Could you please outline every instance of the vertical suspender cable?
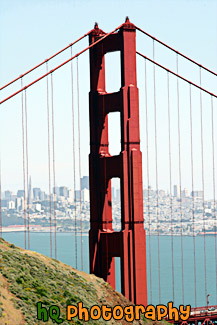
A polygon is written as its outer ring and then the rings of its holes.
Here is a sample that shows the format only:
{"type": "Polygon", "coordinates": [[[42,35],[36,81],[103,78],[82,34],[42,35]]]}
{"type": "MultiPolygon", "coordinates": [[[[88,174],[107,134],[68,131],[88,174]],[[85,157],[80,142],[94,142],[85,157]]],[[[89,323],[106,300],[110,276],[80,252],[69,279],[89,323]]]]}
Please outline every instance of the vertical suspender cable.
{"type": "Polygon", "coordinates": [[[147,169],[147,180],[148,200],[147,204],[148,208],[148,212],[149,228],[149,262],[150,282],[150,302],[152,305],[152,276],[151,257],[151,225],[150,206],[150,186],[149,167],[149,136],[148,131],[149,133],[148,124],[148,110],[147,91],[147,62],[145,59],[145,102],[146,122],[146,149],[147,169]]]}
{"type": "MultiPolygon", "coordinates": [[[[177,78],[177,103],[178,123],[178,138],[179,164],[179,187],[180,193],[181,195],[182,183],[181,162],[181,139],[180,120],[180,107],[179,88],[179,78],[177,78]]],[[[182,275],[182,300],[184,305],[184,263],[183,258],[184,260],[183,247],[183,224],[182,220],[183,218],[182,201],[182,197],[180,194],[180,216],[181,236],[181,255],[182,275]]],[[[178,55],[177,53],[176,59],[177,75],[178,73],[178,55]]]]}
{"type": "Polygon", "coordinates": [[[174,285],[174,251],[173,232],[173,206],[172,187],[172,166],[171,147],[171,127],[170,108],[170,88],[169,77],[169,73],[167,73],[167,78],[168,98],[168,134],[169,154],[169,172],[170,192],[170,204],[171,224],[171,251],[172,275],[172,286],[173,298],[173,302],[175,301],[174,298],[175,298],[174,285]]]}
{"type": "Polygon", "coordinates": [[[55,164],[55,142],[54,123],[54,108],[53,89],[53,75],[51,72],[51,105],[52,123],[52,138],[53,164],[53,201],[54,227],[54,231],[55,249],[55,259],[57,259],[57,245],[56,232],[57,228],[56,217],[56,189],[55,164]]]}
{"type": "Polygon", "coordinates": [[[216,271],[216,302],[217,300],[217,237],[216,239],[217,231],[217,222],[216,205],[216,198],[215,181],[215,149],[214,132],[214,122],[213,105],[213,98],[211,95],[211,113],[212,131],[212,155],[213,173],[213,192],[214,208],[215,226],[215,253],[216,271]]]}
{"type": "Polygon", "coordinates": [[[27,211],[28,215],[27,220],[27,225],[28,243],[28,249],[30,249],[30,224],[29,205],[30,201],[29,194],[29,169],[28,152],[28,123],[27,106],[27,94],[25,89],[25,122],[26,140],[26,174],[27,192],[27,211]]]}
{"type": "MultiPolygon", "coordinates": [[[[76,175],[75,171],[76,167],[75,156],[75,130],[74,111],[74,93],[73,74],[73,61],[71,61],[71,81],[72,99],[72,132],[73,150],[73,163],[74,171],[73,169],[74,187],[74,201],[75,223],[75,258],[76,270],[77,268],[77,220],[76,201],[77,201],[76,194],[76,175]]],[[[71,58],[72,56],[72,46],[71,48],[71,58]]]]}
{"type": "MultiPolygon", "coordinates": [[[[23,91],[22,93],[21,99],[22,109],[22,147],[23,171],[23,181],[24,195],[23,200],[24,200],[23,204],[23,208],[24,226],[24,232],[25,250],[27,246],[26,241],[27,243],[26,224],[26,189],[25,172],[25,135],[24,118],[24,110],[23,95],[23,91]]],[[[21,77],[21,88],[23,88],[23,81],[21,77]]]]}
{"type": "MultiPolygon", "coordinates": [[[[156,189],[157,217],[157,231],[158,251],[158,274],[159,294],[159,303],[161,303],[161,291],[160,272],[160,249],[159,230],[159,198],[158,179],[158,154],[157,135],[157,119],[156,100],[156,80],[155,69],[155,65],[153,65],[153,71],[154,91],[154,109],[155,137],[155,162],[156,182],[156,189]]],[[[155,61],[155,42],[153,39],[153,61],[155,61]]]]}
{"type": "MultiPolygon", "coordinates": [[[[204,268],[205,286],[205,300],[207,296],[207,284],[206,265],[206,244],[205,225],[205,209],[204,190],[205,190],[204,183],[204,160],[203,141],[203,114],[202,97],[202,93],[200,89],[200,111],[201,129],[201,154],[202,172],[202,180],[201,178],[202,184],[202,191],[203,209],[203,217],[204,243],[204,268]]],[[[201,66],[200,68],[200,88],[201,86],[201,66]]],[[[205,302],[206,304],[206,299],[205,302]]]]}
{"type": "Polygon", "coordinates": [[[82,239],[83,241],[82,221],[82,212],[81,195],[81,153],[80,146],[81,148],[80,141],[80,100],[79,83],[79,67],[78,56],[77,59],[77,96],[78,114],[78,140],[79,158],[79,177],[80,183],[79,181],[80,189],[80,224],[81,242],[81,268],[83,272],[83,244],[82,239]]]}
{"type": "Polygon", "coordinates": [[[193,151],[193,135],[192,116],[192,101],[191,86],[189,83],[190,91],[190,119],[191,145],[191,167],[192,185],[192,216],[193,220],[192,221],[193,239],[193,246],[194,264],[194,285],[195,293],[194,291],[195,297],[195,307],[197,307],[197,303],[196,284],[196,255],[195,236],[195,204],[194,195],[195,197],[194,188],[194,170],[193,151]]]}
{"type": "MultiPolygon", "coordinates": [[[[51,202],[51,171],[50,154],[50,126],[49,101],[49,90],[48,75],[47,78],[47,121],[48,139],[48,169],[49,187],[49,198],[50,216],[50,255],[52,258],[52,219],[51,202]]],[[[47,71],[48,73],[48,61],[46,64],[47,71]]]]}

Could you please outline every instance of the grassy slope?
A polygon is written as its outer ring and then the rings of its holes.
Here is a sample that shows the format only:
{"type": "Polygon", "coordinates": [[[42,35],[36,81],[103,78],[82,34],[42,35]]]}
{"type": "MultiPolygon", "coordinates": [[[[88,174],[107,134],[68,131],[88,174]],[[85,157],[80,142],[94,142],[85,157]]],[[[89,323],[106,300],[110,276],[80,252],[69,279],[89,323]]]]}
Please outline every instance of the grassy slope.
{"type": "MultiPolygon", "coordinates": [[[[101,279],[76,270],[71,267],[60,262],[37,253],[21,249],[0,239],[0,324],[41,324],[36,319],[36,302],[40,301],[44,304],[48,306],[55,304],[61,308],[61,317],[64,318],[67,304],[75,304],[82,300],[84,307],[90,307],[96,304],[99,305],[105,304],[112,307],[117,304],[125,306],[130,304],[128,300],[120,294],[116,292],[105,282],[101,279]]],[[[88,324],[112,324],[112,321],[106,322],[101,319],[98,321],[89,321],[88,324]]],[[[84,324],[77,319],[75,322],[70,322],[72,324],[84,324]]],[[[138,321],[134,323],[138,323],[142,324],[148,321],[138,321]]],[[[53,324],[51,320],[45,324],[53,324]]],[[[122,320],[121,323],[130,324],[122,320]]],[[[62,324],[70,323],[65,321],[62,324]]]]}

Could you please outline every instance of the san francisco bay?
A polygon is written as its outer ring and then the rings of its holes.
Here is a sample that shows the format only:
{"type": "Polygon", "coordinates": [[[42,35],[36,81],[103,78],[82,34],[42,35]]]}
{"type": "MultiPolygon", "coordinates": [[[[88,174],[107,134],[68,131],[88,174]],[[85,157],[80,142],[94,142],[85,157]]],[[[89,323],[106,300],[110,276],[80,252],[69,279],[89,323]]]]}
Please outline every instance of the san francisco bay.
{"type": "MultiPolygon", "coordinates": [[[[150,236],[147,235],[147,271],[148,293],[148,302],[155,305],[159,303],[166,304],[170,301],[173,301],[175,306],[182,304],[190,304],[195,307],[195,287],[194,264],[194,252],[193,237],[189,236],[183,236],[183,256],[181,248],[181,236],[150,236]],[[174,268],[172,268],[172,260],[171,247],[173,241],[173,262],[174,268]],[[173,297],[173,273],[174,275],[174,300],[173,297]],[[159,254],[160,258],[158,260],[158,239],[159,241],[159,254]],[[160,261],[160,273],[158,266],[160,261]],[[182,268],[182,259],[184,263],[182,268]]],[[[216,255],[215,250],[217,239],[214,234],[209,236],[195,236],[195,243],[196,281],[196,294],[197,298],[196,303],[197,306],[206,306],[206,294],[210,294],[209,300],[209,304],[213,306],[217,302],[216,298],[217,294],[216,287],[216,255]],[[207,285],[207,293],[204,286],[207,285]],[[204,256],[204,246],[205,248],[205,259],[204,256]]],[[[74,233],[57,233],[57,259],[76,268],[76,260],[77,260],[77,269],[82,270],[81,255],[81,235],[75,237],[74,233]],[[75,251],[75,241],[77,241],[77,258],[75,251]]],[[[50,237],[48,233],[33,233],[30,233],[30,249],[50,257],[50,237]]],[[[20,247],[24,248],[24,233],[20,232],[13,232],[9,233],[3,233],[3,238],[8,241],[20,247]]],[[[89,240],[86,233],[82,238],[83,266],[83,270],[88,273],[89,271],[89,240]]],[[[120,266],[120,259],[116,257],[116,290],[121,291],[120,266]]],[[[54,239],[53,241],[53,253],[54,251],[54,239]]]]}

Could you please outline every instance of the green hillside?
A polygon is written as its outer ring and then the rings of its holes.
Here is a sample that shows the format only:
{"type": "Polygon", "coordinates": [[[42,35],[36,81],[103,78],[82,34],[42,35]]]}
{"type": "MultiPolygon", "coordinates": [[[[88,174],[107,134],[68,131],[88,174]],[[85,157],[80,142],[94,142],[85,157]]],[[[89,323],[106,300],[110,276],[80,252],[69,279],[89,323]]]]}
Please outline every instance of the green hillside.
{"type": "MultiPolygon", "coordinates": [[[[49,319],[46,323],[42,321],[37,320],[37,312],[36,303],[41,302],[43,307],[49,308],[49,306],[55,305],[59,306],[61,312],[59,317],[64,319],[63,324],[82,324],[85,322],[74,318],[70,321],[66,321],[66,306],[83,302],[83,306],[89,308],[95,305],[106,305],[112,307],[116,305],[126,306],[131,304],[125,297],[115,291],[105,282],[101,279],[76,270],[71,267],[53,259],[44,256],[35,252],[24,250],[4,241],[0,238],[0,324],[52,324],[57,323],[49,319]]],[[[89,320],[87,324],[111,324],[115,323],[130,324],[124,319],[118,321],[113,319],[106,321],[101,318],[98,320],[89,320]]],[[[134,321],[135,324],[142,324],[148,321],[134,321]]]]}

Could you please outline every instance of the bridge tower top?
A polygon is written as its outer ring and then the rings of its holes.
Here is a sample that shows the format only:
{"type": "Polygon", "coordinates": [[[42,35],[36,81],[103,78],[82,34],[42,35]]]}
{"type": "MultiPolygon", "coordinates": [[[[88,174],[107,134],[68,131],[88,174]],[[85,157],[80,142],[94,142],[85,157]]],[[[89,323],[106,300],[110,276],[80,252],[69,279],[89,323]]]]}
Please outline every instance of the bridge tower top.
{"type": "MultiPolygon", "coordinates": [[[[114,257],[121,257],[121,285],[123,294],[134,303],[147,305],[146,255],[145,233],[143,221],[142,155],[140,151],[139,106],[136,70],[136,29],[127,16],[125,22],[117,32],[109,35],[90,49],[90,95],[89,99],[90,119],[90,154],[89,158],[90,192],[90,221],[91,225],[90,234],[90,272],[102,277],[115,288],[115,270],[114,257]],[[114,51],[119,51],[121,62],[121,86],[120,91],[113,93],[106,93],[105,76],[105,54],[114,51]],[[120,112],[121,136],[121,153],[116,156],[111,156],[109,152],[108,133],[108,115],[112,112],[120,112]],[[115,232],[112,227],[111,180],[114,176],[120,178],[121,196],[121,232],[115,232]]],[[[95,23],[95,28],[89,36],[90,45],[106,34],[95,23]]]]}

